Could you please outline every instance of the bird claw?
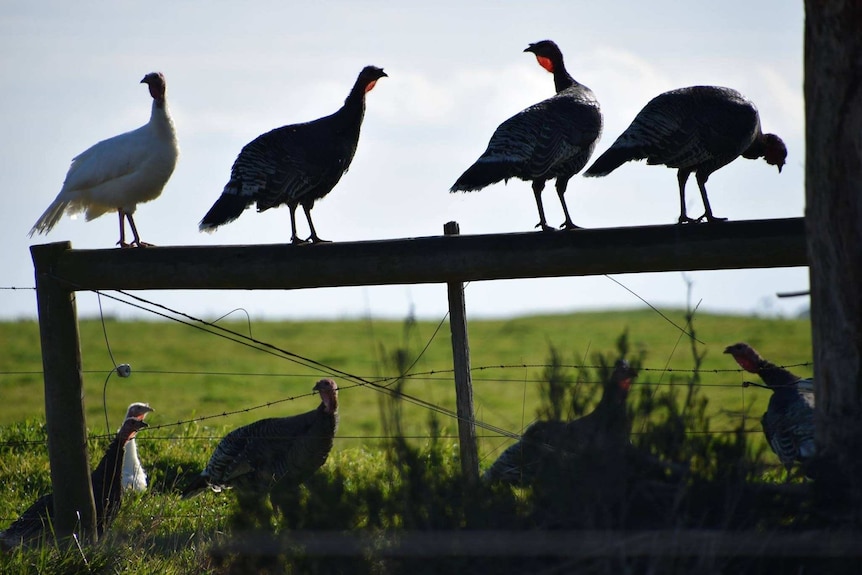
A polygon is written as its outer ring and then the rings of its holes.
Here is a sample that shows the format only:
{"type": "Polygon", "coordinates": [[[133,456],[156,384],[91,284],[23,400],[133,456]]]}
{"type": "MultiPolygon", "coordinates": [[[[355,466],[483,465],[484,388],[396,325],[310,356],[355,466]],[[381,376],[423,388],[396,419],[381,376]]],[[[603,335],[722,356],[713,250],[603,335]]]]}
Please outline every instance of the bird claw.
{"type": "Polygon", "coordinates": [[[570,221],[567,221],[560,225],[560,229],[571,230],[584,229],[570,221]]]}
{"type": "Polygon", "coordinates": [[[544,222],[539,222],[541,223],[536,224],[535,228],[539,228],[543,231],[558,231],[553,227],[548,225],[544,222]]]}
{"type": "Polygon", "coordinates": [[[680,217],[679,223],[704,223],[702,222],[713,223],[727,221],[727,218],[716,217],[711,215],[710,213],[705,213],[696,219],[693,219],[685,217],[680,217]]]}
{"type": "Polygon", "coordinates": [[[155,245],[150,243],[138,241],[134,241],[130,243],[127,243],[123,241],[118,241],[116,245],[122,248],[147,247],[152,247],[155,245]]]}

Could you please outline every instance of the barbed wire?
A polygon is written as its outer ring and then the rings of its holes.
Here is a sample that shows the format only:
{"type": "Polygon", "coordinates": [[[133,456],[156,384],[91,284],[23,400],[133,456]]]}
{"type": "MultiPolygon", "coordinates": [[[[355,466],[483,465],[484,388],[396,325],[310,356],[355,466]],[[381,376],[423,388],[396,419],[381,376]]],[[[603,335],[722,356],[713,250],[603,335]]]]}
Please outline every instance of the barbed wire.
{"type": "MultiPolygon", "coordinates": [[[[295,378],[308,377],[307,373],[286,373],[227,371],[200,371],[178,370],[136,369],[135,374],[162,375],[208,376],[260,377],[295,378]]],[[[702,374],[745,373],[741,368],[730,368],[694,369],[663,367],[640,367],[639,372],[649,372],[679,374],[689,374],[698,373],[702,374]]],[[[401,378],[426,379],[433,380],[433,376],[454,373],[453,367],[399,375],[381,376],[356,376],[379,383],[401,378]]],[[[471,367],[471,373],[500,369],[545,369],[555,365],[544,363],[523,363],[519,364],[495,364],[471,367]]],[[[555,366],[563,368],[591,370],[600,369],[600,365],[559,363],[555,366]]],[[[18,370],[14,371],[0,371],[0,376],[23,375],[43,375],[43,370],[18,370]]],[[[809,361],[790,364],[776,364],[780,369],[812,368],[813,363],[809,361]]],[[[80,371],[85,374],[105,374],[105,369],[92,369],[80,371]]],[[[487,381],[512,381],[523,382],[523,379],[510,379],[494,378],[487,381]]],[[[540,382],[545,380],[528,378],[527,382],[540,382]]],[[[670,385],[659,382],[650,382],[651,385],[670,385]]],[[[697,384],[707,386],[716,384],[697,384]]]]}
{"type": "MultiPolygon", "coordinates": [[[[121,290],[114,291],[145,305],[149,305],[164,311],[154,310],[109,294],[101,294],[107,297],[157,315],[164,318],[229,340],[321,372],[326,375],[332,376],[337,375],[355,383],[354,387],[366,387],[457,420],[469,419],[452,410],[399,390],[395,392],[386,385],[372,381],[284,349],[273,344],[256,339],[171,308],[121,290]]],[[[519,435],[480,420],[472,419],[472,425],[518,439],[519,435]]],[[[57,276],[57,281],[66,281],[57,276]]],[[[86,290],[101,293],[99,290],[86,290]]],[[[389,382],[397,381],[397,378],[389,382]]]]}

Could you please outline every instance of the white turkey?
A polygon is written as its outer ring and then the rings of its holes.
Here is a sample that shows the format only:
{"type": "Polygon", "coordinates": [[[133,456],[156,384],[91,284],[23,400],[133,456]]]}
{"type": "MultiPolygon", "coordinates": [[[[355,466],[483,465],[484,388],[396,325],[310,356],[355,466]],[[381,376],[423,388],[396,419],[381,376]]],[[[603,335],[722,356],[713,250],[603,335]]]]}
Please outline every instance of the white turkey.
{"type": "Polygon", "coordinates": [[[517,485],[531,484],[543,466],[553,460],[560,460],[587,453],[599,453],[604,457],[622,457],[623,449],[627,447],[630,429],[626,401],[632,381],[638,373],[623,359],[616,362],[610,376],[603,383],[603,392],[599,403],[592,412],[578,419],[567,422],[555,421],[537,421],[527,428],[519,441],[507,448],[485,472],[482,479],[488,482],[499,482],[517,485]]]}
{"type": "Polygon", "coordinates": [[[773,392],[761,421],[762,427],[769,445],[786,469],[786,479],[790,480],[792,467],[797,464],[801,465],[804,472],[808,473],[815,463],[816,453],[814,414],[815,400],[811,379],[803,379],[789,371],[762,358],[752,347],[745,343],[737,343],[726,348],[724,352],[730,354],[745,371],[758,374],[765,384],[773,392]]]}
{"type": "Polygon", "coordinates": [[[372,90],[380,78],[388,76],[381,67],[367,66],[361,72],[341,108],[333,114],[309,122],[284,126],[261,135],[243,147],[232,167],[230,178],[218,199],[199,223],[199,230],[210,232],[238,218],[247,207],[255,202],[258,212],[284,205],[288,205],[292,230],[291,243],[297,244],[321,242],[312,222],[311,211],[316,201],[322,198],[332,190],[350,166],[357,149],[361,126],[364,118],[366,94],[372,90]],[[296,232],[295,209],[302,205],[310,230],[310,238],[300,239],[296,232]]]}
{"type": "Polygon", "coordinates": [[[239,490],[262,494],[269,492],[276,483],[299,485],[324,464],[332,447],[338,424],[337,384],[331,379],[325,378],[318,381],[312,389],[321,395],[321,403],[316,409],[302,414],[279,418],[264,419],[233,430],[220,441],[205,468],[183,491],[183,498],[193,497],[208,488],[216,492],[235,487],[239,490]]]}
{"type": "MultiPolygon", "coordinates": [[[[110,444],[95,470],[90,474],[95,504],[97,534],[101,537],[109,527],[121,507],[121,481],[122,469],[121,454],[125,445],[142,429],[147,427],[147,423],[135,418],[127,418],[110,444]]],[[[0,533],[0,547],[9,549],[22,545],[32,545],[52,538],[51,526],[54,510],[52,493],[48,493],[37,500],[14,522],[4,531],[0,533]]]]}
{"type": "Polygon", "coordinates": [[[589,177],[606,176],[627,161],[646,159],[648,165],[661,164],[677,169],[680,203],[679,223],[697,222],[705,219],[709,222],[726,220],[714,216],[707,195],[705,184],[711,174],[741,156],[748,159],[764,158],[768,164],[777,166],[780,173],[788,153],[784,142],[776,135],[762,133],[758,110],[753,103],[737,91],[729,88],[712,86],[693,86],[666,92],[652,99],[636,116],[630,125],[616,140],[583,174],[589,177]],[[698,219],[688,218],[685,200],[685,187],[687,179],[694,171],[706,213],[698,219]]]}
{"type": "Polygon", "coordinates": [[[147,84],[153,101],[149,123],[139,128],[99,142],[73,159],[60,192],[29,232],[30,236],[49,232],[66,212],[72,214],[84,212],[87,222],[108,212],[117,211],[119,218],[120,237],[118,244],[122,247],[151,245],[141,241],[133,216],[138,204],[158,199],[173,172],[179,158],[179,149],[173,121],[167,105],[165,79],[162,73],[154,72],[146,75],[140,82],[147,84]],[[125,220],[127,220],[134,238],[131,243],[126,243],[125,220]]]}
{"type": "MultiPolygon", "coordinates": [[[[126,443],[123,462],[122,481],[122,486],[124,490],[129,490],[137,492],[142,492],[146,490],[147,486],[147,475],[140,462],[136,445],[136,439],[132,438],[126,443]]],[[[143,421],[147,414],[154,411],[148,404],[135,402],[129,406],[125,418],[132,418],[143,421]]]]}
{"type": "Polygon", "coordinates": [[[570,178],[579,172],[588,161],[602,132],[603,121],[599,103],[590,89],[576,81],[566,70],[560,49],[553,41],[545,40],[530,45],[523,51],[533,53],[541,66],[553,75],[557,94],[524,110],[502,123],[495,131],[482,155],[454,183],[449,192],[476,191],[498,182],[515,178],[531,182],[540,220],[536,227],[546,231],[556,229],[547,224],[541,196],[546,180],[555,179],[557,193],[565,215],[565,220],[561,227],[568,229],[577,228],[570,217],[564,195],[570,178]]]}

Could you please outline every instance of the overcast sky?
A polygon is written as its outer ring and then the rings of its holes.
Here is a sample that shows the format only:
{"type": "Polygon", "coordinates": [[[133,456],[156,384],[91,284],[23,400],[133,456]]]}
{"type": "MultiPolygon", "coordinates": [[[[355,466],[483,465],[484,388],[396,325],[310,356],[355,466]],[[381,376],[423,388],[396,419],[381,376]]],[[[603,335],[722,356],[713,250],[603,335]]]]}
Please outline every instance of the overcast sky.
{"type": "MultiPolygon", "coordinates": [[[[732,220],[796,217],[804,214],[804,117],[802,87],[803,9],[801,1],[773,0],[680,3],[676,1],[389,2],[88,2],[7,0],[0,9],[0,60],[4,79],[0,147],[0,289],[34,286],[30,244],[69,240],[75,248],[112,248],[118,236],[116,215],[109,214],[91,222],[65,217],[48,236],[26,237],[29,229],[59,191],[72,158],[97,141],[140,126],[148,120],[151,100],[140,80],[149,71],[163,71],[181,148],[180,164],[159,199],[140,206],[135,217],[142,239],[161,246],[284,243],[291,235],[287,208],[257,214],[251,210],[213,234],[199,234],[196,224],[220,194],[237,153],[248,141],[273,128],[330,114],[341,105],[362,66],[372,63],[389,73],[369,95],[358,151],[349,172],[313,212],[319,236],[339,242],[438,235],[447,221],[458,221],[463,235],[531,231],[538,218],[529,183],[515,180],[469,194],[448,194],[452,182],[480,155],[497,124],[526,107],[553,94],[553,80],[523,48],[546,37],[559,43],[571,74],[594,91],[602,106],[606,126],[596,154],[605,150],[649,99],[666,90],[694,84],[726,85],[740,90],[758,105],[764,130],[781,135],[790,150],[783,174],[761,161],[738,160],[710,177],[708,188],[714,213],[732,220]]],[[[147,292],[143,296],[193,314],[213,318],[242,306],[255,318],[380,316],[403,317],[412,309],[419,317],[441,317],[447,307],[445,285],[306,290],[287,292],[147,292]]],[[[575,223],[590,228],[674,223],[679,213],[675,171],[642,163],[628,163],[604,179],[573,177],[566,197],[575,223]]],[[[644,305],[607,277],[475,282],[466,289],[468,316],[498,316],[644,305]]],[[[693,298],[709,311],[795,314],[808,299],[777,299],[775,293],[808,288],[807,269],[692,272],[693,298]]],[[[682,307],[687,294],[682,273],[616,275],[617,279],[654,305],[682,307]]],[[[1,289],[0,319],[36,316],[34,291],[1,289]]],[[[564,219],[551,187],[544,201],[550,224],[564,219]]],[[[93,315],[98,309],[95,295],[83,293],[77,298],[80,315],[93,315]]],[[[141,312],[105,300],[106,311],[120,317],[139,316],[141,312]]],[[[703,213],[693,177],[688,193],[689,215],[703,213]]]]}

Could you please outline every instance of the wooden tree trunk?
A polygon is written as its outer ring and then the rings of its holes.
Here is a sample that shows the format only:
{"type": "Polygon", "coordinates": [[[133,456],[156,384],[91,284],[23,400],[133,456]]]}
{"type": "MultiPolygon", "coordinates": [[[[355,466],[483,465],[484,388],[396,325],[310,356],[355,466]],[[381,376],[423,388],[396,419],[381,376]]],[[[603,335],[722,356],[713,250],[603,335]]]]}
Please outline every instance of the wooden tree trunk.
{"type": "Polygon", "coordinates": [[[822,493],[850,495],[849,501],[842,498],[842,509],[853,510],[854,520],[862,518],[862,341],[862,3],[858,0],[806,0],[805,45],[806,173],[806,219],[810,267],[812,328],[817,404],[817,440],[827,471],[820,481],[822,493]]]}

